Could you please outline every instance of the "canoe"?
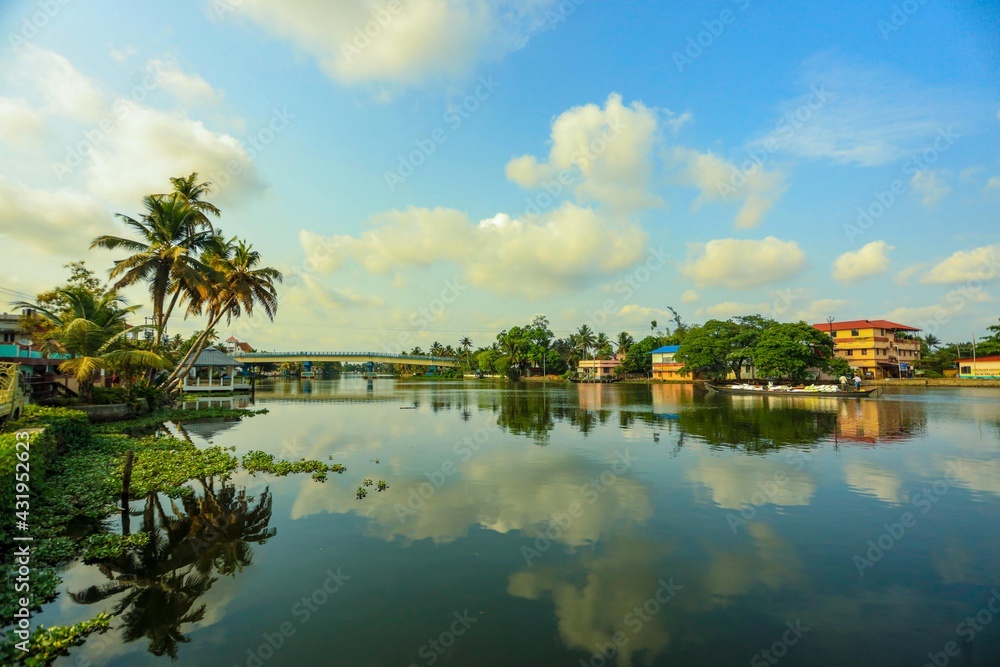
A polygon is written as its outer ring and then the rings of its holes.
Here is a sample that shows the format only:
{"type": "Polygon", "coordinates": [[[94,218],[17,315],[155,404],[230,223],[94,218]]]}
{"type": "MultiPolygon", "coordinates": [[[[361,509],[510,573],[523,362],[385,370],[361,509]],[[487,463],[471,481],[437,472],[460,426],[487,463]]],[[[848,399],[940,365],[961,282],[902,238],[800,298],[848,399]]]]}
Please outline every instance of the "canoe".
{"type": "Polygon", "coordinates": [[[718,393],[736,395],[795,397],[816,397],[839,398],[868,398],[877,392],[876,397],[881,394],[881,387],[875,387],[870,389],[838,391],[834,392],[828,391],[814,391],[770,390],[764,389],[760,390],[742,389],[737,389],[706,383],[706,387],[710,390],[718,393]]]}

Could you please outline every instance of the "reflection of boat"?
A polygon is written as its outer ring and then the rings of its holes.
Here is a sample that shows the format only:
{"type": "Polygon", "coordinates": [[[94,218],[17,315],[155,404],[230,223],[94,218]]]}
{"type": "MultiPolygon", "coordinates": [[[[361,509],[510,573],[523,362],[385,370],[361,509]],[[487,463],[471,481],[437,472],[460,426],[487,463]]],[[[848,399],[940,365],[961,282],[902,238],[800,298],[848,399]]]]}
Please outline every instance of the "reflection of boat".
{"type": "Polygon", "coordinates": [[[618,381],[617,378],[607,377],[598,378],[594,377],[587,377],[573,377],[569,378],[571,382],[576,383],[613,383],[618,381]]]}
{"type": "Polygon", "coordinates": [[[777,389],[771,390],[765,388],[757,389],[734,388],[706,383],[706,387],[712,391],[725,394],[751,396],[811,397],[844,398],[867,398],[874,394],[879,397],[882,393],[880,387],[860,390],[815,391],[790,389],[786,390],[777,389]]]}

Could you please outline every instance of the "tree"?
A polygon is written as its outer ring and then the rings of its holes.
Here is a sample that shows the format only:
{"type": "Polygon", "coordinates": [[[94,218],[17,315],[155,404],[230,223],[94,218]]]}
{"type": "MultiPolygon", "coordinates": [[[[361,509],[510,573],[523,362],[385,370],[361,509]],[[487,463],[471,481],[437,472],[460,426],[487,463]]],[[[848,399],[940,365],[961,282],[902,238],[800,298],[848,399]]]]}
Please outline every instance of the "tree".
{"type": "Polygon", "coordinates": [[[215,233],[214,228],[208,216],[210,214],[217,218],[221,216],[220,210],[214,205],[202,198],[210,193],[213,184],[206,182],[198,182],[198,172],[193,172],[185,177],[170,177],[173,188],[172,193],[157,196],[168,197],[175,194],[184,198],[188,205],[197,214],[199,224],[215,233]]]}
{"type": "Polygon", "coordinates": [[[221,247],[217,245],[206,253],[204,260],[214,280],[203,282],[198,293],[189,306],[187,313],[197,315],[206,310],[209,319],[204,331],[183,361],[179,363],[168,379],[174,390],[179,386],[179,379],[189,372],[198,356],[206,347],[209,337],[223,318],[228,322],[243,315],[252,316],[255,306],[262,308],[269,319],[273,320],[278,304],[275,284],[283,281],[281,272],[271,267],[261,266],[261,256],[249,243],[234,238],[221,247]]]}
{"type": "Polygon", "coordinates": [[[633,337],[628,333],[623,331],[618,334],[616,339],[617,347],[616,354],[626,354],[634,341],[633,337]]]}
{"type": "Polygon", "coordinates": [[[830,375],[837,377],[844,376],[850,377],[854,373],[847,360],[839,357],[832,357],[827,365],[826,372],[830,375]]]}
{"type": "Polygon", "coordinates": [[[629,348],[624,362],[622,366],[625,372],[631,374],[640,374],[648,377],[652,372],[652,351],[660,346],[660,341],[659,337],[653,336],[648,336],[640,341],[633,343],[629,348]]]}
{"type": "Polygon", "coordinates": [[[578,346],[582,353],[583,358],[586,358],[589,350],[593,348],[596,340],[593,332],[588,325],[584,324],[578,329],[576,336],[576,341],[578,346]]]}
{"type": "Polygon", "coordinates": [[[611,341],[605,333],[602,332],[596,336],[594,345],[595,349],[595,357],[602,359],[610,359],[613,354],[613,350],[611,341]]]}
{"type": "Polygon", "coordinates": [[[466,361],[467,368],[471,370],[471,364],[469,360],[469,356],[472,345],[472,341],[470,337],[466,336],[460,339],[459,345],[462,350],[464,357],[466,361]]]}
{"type": "Polygon", "coordinates": [[[741,374],[744,367],[751,362],[761,334],[766,329],[776,324],[775,320],[757,314],[730,318],[737,328],[732,331],[732,337],[729,342],[730,348],[726,358],[729,368],[734,374],[736,381],[741,380],[741,374]]]}
{"type": "Polygon", "coordinates": [[[101,370],[120,370],[127,374],[123,379],[128,387],[133,369],[167,368],[168,362],[156,353],[147,350],[127,349],[124,337],[131,331],[126,320],[139,306],[125,306],[125,300],[114,291],[89,291],[81,286],[74,289],[59,288],[47,294],[51,296],[48,302],[62,304],[62,309],[56,314],[36,304],[21,302],[14,305],[34,310],[50,323],[52,339],[42,346],[45,351],[57,349],[68,354],[72,357],[59,365],[60,371],[72,374],[78,382],[81,396],[90,399],[93,381],[101,370]]]}
{"type": "Polygon", "coordinates": [[[688,330],[685,336],[683,345],[675,356],[676,360],[684,364],[682,371],[685,375],[698,373],[710,379],[724,378],[729,370],[734,370],[733,365],[739,365],[741,356],[737,355],[731,356],[734,350],[740,347],[738,325],[731,321],[709,320],[704,325],[688,330]]]}
{"type": "Polygon", "coordinates": [[[762,375],[789,379],[795,381],[801,381],[806,379],[811,369],[827,369],[833,356],[834,341],[830,336],[801,321],[796,323],[783,323],[770,326],[761,333],[753,357],[754,364],[762,375]]]}
{"type": "Polygon", "coordinates": [[[176,193],[169,196],[151,195],[144,198],[145,214],[138,220],[123,214],[116,215],[137,234],[138,239],[104,235],[96,238],[91,244],[90,248],[123,249],[133,254],[117,261],[111,272],[111,279],[118,278],[113,288],[118,289],[140,283],[147,283],[152,303],[154,326],[154,348],[158,348],[168,321],[175,307],[182,298],[197,300],[199,290],[205,287],[206,278],[211,276],[211,270],[198,258],[198,253],[210,247],[218,238],[212,230],[203,228],[203,215],[189,205],[187,197],[176,193]]]}
{"type": "Polygon", "coordinates": [[[928,333],[924,337],[924,341],[928,348],[932,350],[942,344],[939,338],[933,334],[928,333]]]}

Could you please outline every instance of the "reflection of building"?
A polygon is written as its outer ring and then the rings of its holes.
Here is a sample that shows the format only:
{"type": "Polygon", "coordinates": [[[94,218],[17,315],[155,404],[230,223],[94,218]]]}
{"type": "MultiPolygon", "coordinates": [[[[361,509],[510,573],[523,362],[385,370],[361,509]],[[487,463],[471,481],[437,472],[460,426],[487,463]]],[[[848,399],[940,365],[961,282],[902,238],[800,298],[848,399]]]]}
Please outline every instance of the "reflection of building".
{"type": "Polygon", "coordinates": [[[851,441],[870,443],[906,440],[923,431],[926,426],[926,412],[923,404],[916,401],[891,401],[857,400],[855,401],[838,401],[837,434],[839,439],[851,441]]]}
{"type": "Polygon", "coordinates": [[[650,388],[652,399],[653,412],[658,415],[672,416],[677,414],[680,410],[682,405],[690,405],[693,401],[694,389],[692,385],[672,384],[652,384],[650,388]]]}
{"type": "Polygon", "coordinates": [[[958,375],[960,378],[969,379],[977,378],[988,379],[1000,379],[1000,355],[992,355],[983,357],[958,359],[957,362],[959,370],[958,375]]]}
{"type": "Polygon", "coordinates": [[[654,379],[673,380],[686,379],[681,373],[683,364],[675,360],[675,356],[678,351],[680,346],[676,345],[670,346],[663,346],[652,351],[652,371],[654,379]]]}
{"type": "Polygon", "coordinates": [[[614,377],[615,368],[621,364],[624,359],[624,355],[617,355],[610,359],[601,359],[581,360],[578,364],[578,374],[585,375],[596,378],[607,378],[614,377]]]}
{"type": "Polygon", "coordinates": [[[921,331],[917,328],[884,320],[856,320],[850,321],[814,324],[815,328],[834,337],[834,356],[847,360],[852,368],[864,374],[866,378],[881,379],[892,377],[912,377],[913,366],[920,358],[921,341],[909,333],[921,331]]]}

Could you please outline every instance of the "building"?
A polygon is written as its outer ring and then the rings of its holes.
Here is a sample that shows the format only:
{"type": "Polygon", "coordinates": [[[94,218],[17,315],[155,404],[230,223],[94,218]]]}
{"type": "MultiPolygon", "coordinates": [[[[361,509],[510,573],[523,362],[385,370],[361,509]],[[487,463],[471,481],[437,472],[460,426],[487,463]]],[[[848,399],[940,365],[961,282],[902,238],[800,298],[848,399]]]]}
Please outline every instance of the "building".
{"type": "Polygon", "coordinates": [[[652,369],[653,379],[670,380],[676,380],[687,379],[682,374],[683,363],[675,360],[675,356],[681,346],[675,345],[671,346],[663,346],[652,351],[652,369]]]}
{"type": "Polygon", "coordinates": [[[914,364],[920,360],[921,340],[914,335],[918,328],[883,320],[855,320],[849,321],[814,324],[813,327],[834,337],[834,356],[847,360],[851,367],[868,379],[879,379],[903,377],[912,377],[914,364]]]}
{"type": "Polygon", "coordinates": [[[242,342],[232,336],[225,341],[224,349],[228,354],[245,353],[251,353],[255,351],[247,342],[242,342]]]}
{"type": "Polygon", "coordinates": [[[957,360],[958,370],[958,377],[964,379],[1000,379],[1000,355],[993,355],[974,358],[963,358],[957,360]]]}
{"type": "Polygon", "coordinates": [[[184,393],[211,392],[250,391],[250,382],[248,378],[237,374],[237,368],[243,364],[213,347],[208,347],[200,353],[189,373],[184,379],[182,389],[184,393]]]}
{"type": "Polygon", "coordinates": [[[581,360],[578,364],[578,374],[597,379],[611,378],[615,376],[615,368],[624,362],[624,355],[616,355],[610,359],[597,359],[581,360]]]}

